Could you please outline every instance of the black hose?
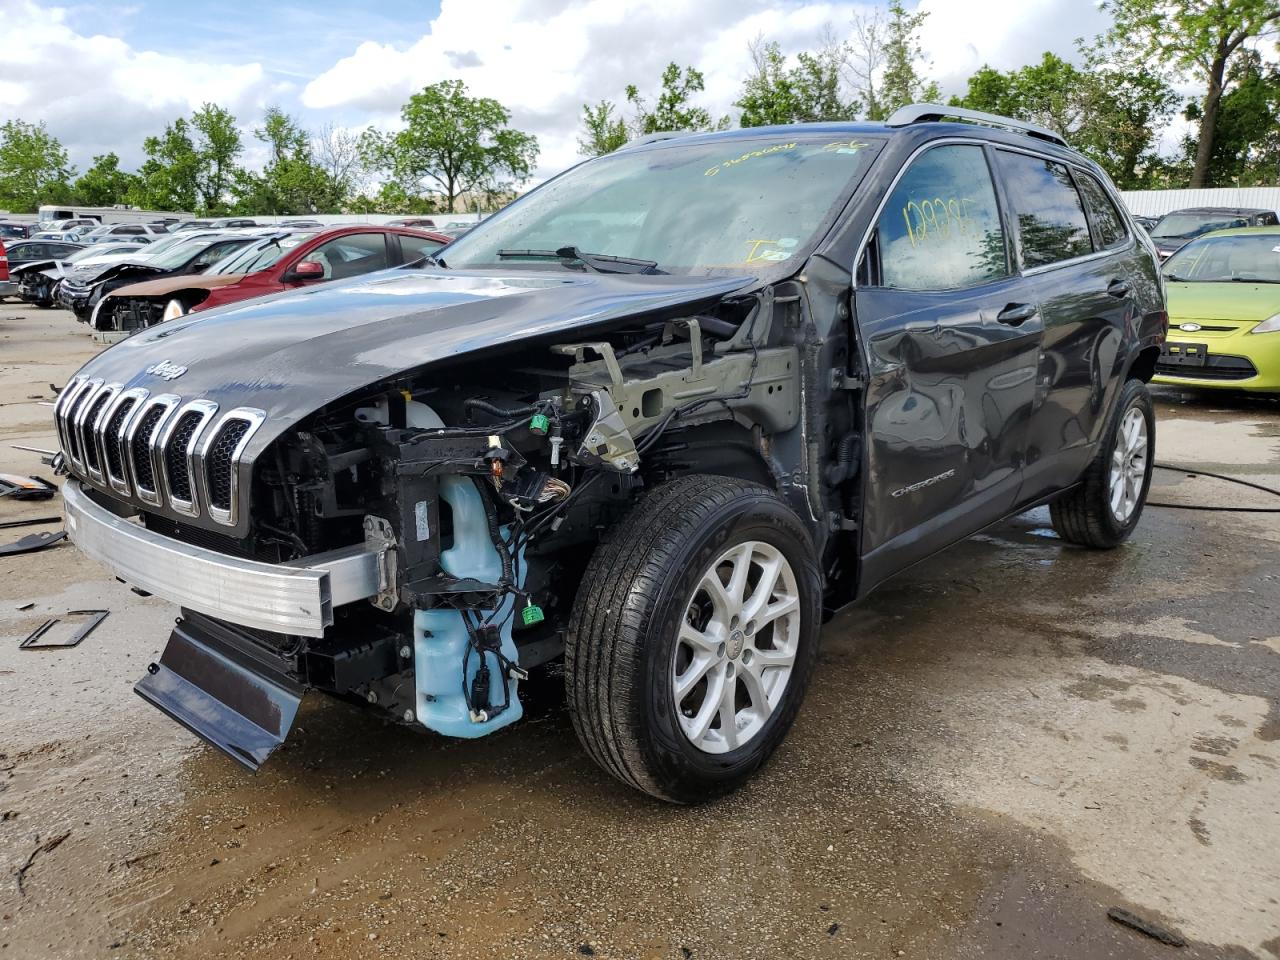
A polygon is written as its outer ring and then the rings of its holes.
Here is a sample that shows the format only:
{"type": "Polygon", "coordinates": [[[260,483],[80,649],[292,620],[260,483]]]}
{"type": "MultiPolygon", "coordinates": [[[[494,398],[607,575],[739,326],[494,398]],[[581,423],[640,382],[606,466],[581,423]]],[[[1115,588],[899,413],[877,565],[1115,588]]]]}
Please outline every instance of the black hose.
{"type": "Polygon", "coordinates": [[[504,408],[485,400],[478,398],[470,398],[464,401],[464,408],[469,412],[474,409],[495,416],[509,419],[538,413],[538,406],[530,405],[512,408],[504,408]]]}
{"type": "MultiPolygon", "coordinates": [[[[1280,490],[1260,484],[1219,473],[1157,462],[1153,466],[1154,468],[1181,472],[1189,475],[1213,478],[1247,487],[1279,497],[1280,490]]],[[[1271,514],[1280,513],[1280,508],[1248,507],[1227,507],[1192,504],[1182,504],[1148,501],[1147,506],[1161,508],[1213,512],[1256,513],[1271,514]]]]}
{"type": "MultiPolygon", "coordinates": [[[[502,567],[502,583],[507,584],[513,584],[513,561],[506,542],[502,538],[498,519],[496,506],[488,490],[481,489],[481,497],[492,543],[498,553],[502,567]]],[[[485,487],[482,482],[477,481],[481,487],[485,487]]]]}

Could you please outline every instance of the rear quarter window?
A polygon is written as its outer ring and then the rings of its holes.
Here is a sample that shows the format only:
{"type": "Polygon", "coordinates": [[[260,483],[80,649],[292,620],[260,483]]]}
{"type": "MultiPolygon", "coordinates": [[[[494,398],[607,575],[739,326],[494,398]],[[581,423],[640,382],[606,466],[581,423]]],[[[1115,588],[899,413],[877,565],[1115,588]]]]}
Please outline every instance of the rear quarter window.
{"type": "Polygon", "coordinates": [[[1000,150],[997,154],[1000,171],[1006,186],[1018,231],[1024,266],[1029,269],[1046,266],[1089,254],[1093,250],[1088,223],[1081,199],[1066,165],[1046,158],[1000,150]]]}
{"type": "Polygon", "coordinates": [[[1076,180],[1092,221],[1100,248],[1109,249],[1123,245],[1128,235],[1124,219],[1115,206],[1101,184],[1093,177],[1087,174],[1077,173],[1076,180]]]}

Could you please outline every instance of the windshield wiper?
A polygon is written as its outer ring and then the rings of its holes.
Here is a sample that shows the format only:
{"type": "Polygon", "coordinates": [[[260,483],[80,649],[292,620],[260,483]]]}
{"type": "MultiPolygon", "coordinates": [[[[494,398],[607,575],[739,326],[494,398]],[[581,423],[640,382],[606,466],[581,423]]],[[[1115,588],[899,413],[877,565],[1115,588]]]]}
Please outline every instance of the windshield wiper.
{"type": "Polygon", "coordinates": [[[1280,280],[1260,277],[1237,277],[1230,277],[1231,282],[1254,283],[1280,283],[1280,280]]]}
{"type": "Polygon", "coordinates": [[[517,257],[574,260],[580,262],[592,272],[601,273],[644,273],[657,274],[666,272],[658,269],[656,261],[582,252],[575,246],[564,246],[554,250],[544,249],[503,249],[496,252],[499,258],[517,257]]]}

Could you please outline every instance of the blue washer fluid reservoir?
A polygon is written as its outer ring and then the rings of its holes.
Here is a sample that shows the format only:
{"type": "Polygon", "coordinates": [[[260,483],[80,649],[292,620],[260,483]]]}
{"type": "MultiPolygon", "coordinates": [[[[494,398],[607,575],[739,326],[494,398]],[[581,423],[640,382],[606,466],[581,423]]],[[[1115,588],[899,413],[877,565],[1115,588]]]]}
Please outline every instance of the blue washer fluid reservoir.
{"type": "MultiPolygon", "coordinates": [[[[480,723],[472,721],[464,694],[462,666],[470,641],[461,613],[444,608],[415,612],[413,628],[414,634],[417,720],[429,729],[451,737],[478,738],[517,721],[523,715],[515,679],[507,677],[494,656],[486,654],[490,673],[489,704],[500,705],[504,702],[503,683],[510,702],[505,710],[480,723]]],[[[443,477],[439,494],[452,511],[453,546],[441,553],[441,566],[451,576],[495,583],[502,577],[501,561],[490,535],[481,493],[472,477],[443,477]]],[[[492,621],[501,624],[501,651],[510,662],[518,662],[518,653],[511,635],[515,597],[507,595],[492,621]]],[[[474,650],[467,662],[466,689],[470,690],[474,677],[480,666],[480,657],[474,650]]],[[[491,610],[480,610],[481,620],[488,620],[491,610]]],[[[503,537],[511,535],[508,528],[502,529],[503,537]]],[[[519,566],[523,572],[523,556],[519,566]]]]}

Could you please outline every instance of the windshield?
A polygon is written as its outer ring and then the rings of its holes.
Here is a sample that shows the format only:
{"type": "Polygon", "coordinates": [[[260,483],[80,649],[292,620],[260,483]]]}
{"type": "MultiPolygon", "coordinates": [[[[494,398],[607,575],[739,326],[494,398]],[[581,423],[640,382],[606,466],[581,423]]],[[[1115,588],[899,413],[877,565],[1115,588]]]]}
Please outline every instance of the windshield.
{"type": "Polygon", "coordinates": [[[1243,227],[1248,225],[1247,217],[1217,214],[1175,214],[1164,217],[1151,232],[1151,236],[1156,239],[1184,239],[1198,236],[1211,231],[1235,227],[1243,227]]]}
{"type": "Polygon", "coordinates": [[[206,273],[210,274],[245,274],[257,272],[271,267],[290,251],[316,235],[313,233],[294,233],[278,239],[271,239],[250,245],[247,249],[240,250],[216,264],[206,273]]]}
{"type": "Polygon", "coordinates": [[[613,153],[571,169],[474,227],[449,247],[444,256],[449,267],[509,266],[518,262],[580,267],[568,261],[519,255],[519,251],[553,251],[570,245],[585,253],[654,261],[657,270],[672,273],[744,272],[777,265],[804,253],[837,201],[866,170],[881,141],[829,132],[668,145],[613,153]]]}
{"type": "Polygon", "coordinates": [[[141,245],[131,244],[99,244],[82,249],[66,259],[70,262],[76,262],[93,258],[100,258],[106,256],[124,254],[128,252],[142,249],[141,245]]]}
{"type": "Polygon", "coordinates": [[[1246,281],[1280,283],[1280,233],[1238,234],[1202,238],[1183,247],[1166,261],[1162,269],[1166,278],[1177,281],[1212,282],[1246,281]]]}

